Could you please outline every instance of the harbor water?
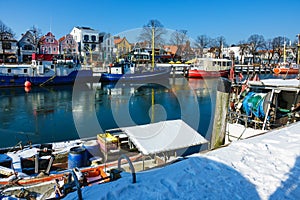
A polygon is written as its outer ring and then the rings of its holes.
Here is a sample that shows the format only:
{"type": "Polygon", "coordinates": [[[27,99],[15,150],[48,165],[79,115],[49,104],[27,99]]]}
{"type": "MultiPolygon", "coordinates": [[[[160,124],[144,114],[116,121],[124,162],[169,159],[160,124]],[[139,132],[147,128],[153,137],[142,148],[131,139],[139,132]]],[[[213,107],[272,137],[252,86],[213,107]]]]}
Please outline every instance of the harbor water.
{"type": "Polygon", "coordinates": [[[70,85],[66,86],[40,87],[32,87],[29,92],[24,88],[0,88],[0,116],[1,120],[0,135],[0,147],[6,147],[13,146],[20,142],[24,145],[31,143],[42,143],[64,141],[87,137],[93,137],[100,133],[112,128],[138,125],[165,120],[178,119],[182,119],[200,133],[204,136],[208,136],[212,121],[213,107],[215,95],[216,79],[201,80],[197,79],[192,80],[188,80],[184,78],[171,78],[161,83],[135,83],[107,84],[99,83],[89,84],[76,88],[70,85]]]}
{"type": "MultiPolygon", "coordinates": [[[[1,121],[0,130],[0,148],[13,146],[20,142],[24,145],[31,143],[43,143],[64,141],[88,137],[94,137],[99,133],[103,133],[105,130],[120,127],[139,125],[165,120],[182,119],[207,139],[210,138],[212,127],[216,93],[217,79],[188,79],[181,77],[177,78],[171,78],[161,83],[120,83],[115,84],[93,83],[84,84],[79,87],[72,86],[34,87],[29,90],[22,88],[0,88],[0,117],[1,121]]],[[[273,75],[261,75],[261,78],[267,78],[273,75]]]]}

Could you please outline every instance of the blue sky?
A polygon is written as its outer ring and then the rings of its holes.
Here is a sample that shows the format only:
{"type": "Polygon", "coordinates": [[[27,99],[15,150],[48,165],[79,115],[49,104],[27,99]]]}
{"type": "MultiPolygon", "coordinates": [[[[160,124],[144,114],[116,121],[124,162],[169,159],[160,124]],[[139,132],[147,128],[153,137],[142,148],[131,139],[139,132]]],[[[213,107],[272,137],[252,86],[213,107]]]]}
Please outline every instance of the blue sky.
{"type": "Polygon", "coordinates": [[[21,34],[34,25],[41,29],[44,34],[51,30],[57,39],[70,32],[74,26],[87,26],[95,29],[101,32],[108,32],[114,35],[131,29],[141,28],[152,19],[156,19],[160,21],[165,28],[175,30],[183,29],[188,31],[188,35],[193,39],[200,35],[206,35],[212,38],[224,36],[228,44],[235,44],[242,40],[247,40],[251,34],[257,34],[262,35],[267,39],[273,38],[279,36],[284,36],[293,41],[296,40],[296,35],[300,33],[299,27],[300,15],[299,17],[300,0],[253,0],[249,1],[243,0],[238,1],[234,0],[230,1],[220,0],[174,0],[170,1],[160,0],[152,0],[148,1],[140,0],[123,1],[119,0],[45,0],[0,0],[0,20],[12,29],[16,35],[16,39],[19,39],[21,34]]]}

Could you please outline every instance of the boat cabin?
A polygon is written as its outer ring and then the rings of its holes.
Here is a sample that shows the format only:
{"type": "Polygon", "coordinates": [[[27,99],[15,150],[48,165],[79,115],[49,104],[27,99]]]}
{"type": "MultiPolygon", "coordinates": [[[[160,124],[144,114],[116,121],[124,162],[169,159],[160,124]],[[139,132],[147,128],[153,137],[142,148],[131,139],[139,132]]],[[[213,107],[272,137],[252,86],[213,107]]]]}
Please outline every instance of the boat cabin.
{"type": "Polygon", "coordinates": [[[108,69],[107,71],[111,74],[122,74],[133,73],[135,72],[135,68],[134,64],[129,62],[121,61],[121,62],[113,64],[112,63],[109,67],[108,65],[108,69]]]}
{"type": "Polygon", "coordinates": [[[224,59],[210,58],[197,58],[191,68],[194,69],[194,68],[209,71],[216,71],[225,70],[229,70],[232,65],[232,61],[228,59],[224,59]]]}
{"type": "Polygon", "coordinates": [[[0,73],[1,75],[12,76],[28,76],[33,74],[33,70],[31,66],[32,65],[6,65],[2,64],[1,66],[0,64],[0,73]]]}

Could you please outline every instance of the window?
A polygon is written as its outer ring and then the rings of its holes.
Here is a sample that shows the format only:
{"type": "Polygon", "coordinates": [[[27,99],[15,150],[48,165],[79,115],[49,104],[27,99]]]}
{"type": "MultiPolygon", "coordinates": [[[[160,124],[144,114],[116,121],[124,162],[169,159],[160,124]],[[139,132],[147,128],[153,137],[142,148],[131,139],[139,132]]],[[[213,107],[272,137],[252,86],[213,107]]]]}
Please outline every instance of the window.
{"type": "Polygon", "coordinates": [[[92,44],[91,49],[94,50],[96,49],[96,45],[94,44],[92,44]]]}
{"type": "Polygon", "coordinates": [[[96,40],[96,36],[92,35],[91,38],[91,39],[94,43],[96,40]]]}
{"type": "Polygon", "coordinates": [[[56,52],[56,48],[54,46],[53,51],[56,52]]]}
{"type": "Polygon", "coordinates": [[[25,75],[28,71],[28,69],[23,69],[23,73],[25,73],[25,75]]]}
{"type": "Polygon", "coordinates": [[[88,41],[89,40],[89,36],[88,35],[84,35],[84,41],[88,41]]]}
{"type": "Polygon", "coordinates": [[[7,69],[7,73],[11,73],[11,69],[7,69]]]}
{"type": "Polygon", "coordinates": [[[23,50],[33,50],[33,46],[31,45],[24,45],[23,50]]]}
{"type": "Polygon", "coordinates": [[[2,41],[3,49],[11,49],[11,43],[2,41]]]}

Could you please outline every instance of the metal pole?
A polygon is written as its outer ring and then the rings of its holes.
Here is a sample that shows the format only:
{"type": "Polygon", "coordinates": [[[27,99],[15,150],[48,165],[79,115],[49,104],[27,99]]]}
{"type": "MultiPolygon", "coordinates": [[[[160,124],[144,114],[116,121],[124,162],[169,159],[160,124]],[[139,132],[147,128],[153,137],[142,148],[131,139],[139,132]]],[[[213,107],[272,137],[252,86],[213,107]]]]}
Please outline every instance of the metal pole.
{"type": "Polygon", "coordinates": [[[154,52],[155,54],[154,50],[155,52],[154,43],[155,45],[154,38],[155,38],[154,35],[154,25],[152,25],[152,66],[154,69],[154,52]]]}

